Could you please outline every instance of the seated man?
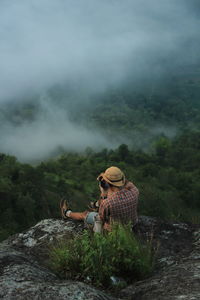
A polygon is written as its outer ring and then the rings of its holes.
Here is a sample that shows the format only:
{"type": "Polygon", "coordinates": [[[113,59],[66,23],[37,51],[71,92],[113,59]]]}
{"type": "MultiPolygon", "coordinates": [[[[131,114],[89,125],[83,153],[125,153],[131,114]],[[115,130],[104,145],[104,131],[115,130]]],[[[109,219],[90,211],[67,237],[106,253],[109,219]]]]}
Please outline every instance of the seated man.
{"type": "Polygon", "coordinates": [[[93,212],[87,211],[79,213],[80,212],[73,212],[69,209],[65,200],[62,200],[60,206],[62,215],[65,219],[70,218],[78,220],[83,220],[89,224],[94,224],[95,217],[99,217],[103,224],[103,228],[107,230],[111,230],[111,226],[112,222],[119,222],[123,224],[127,223],[132,222],[133,226],[137,223],[138,219],[137,214],[137,208],[139,192],[133,183],[126,181],[123,172],[119,168],[115,167],[109,167],[105,172],[100,174],[97,179],[99,182],[99,186],[101,193],[101,199],[97,203],[99,207],[99,212],[93,212]]]}

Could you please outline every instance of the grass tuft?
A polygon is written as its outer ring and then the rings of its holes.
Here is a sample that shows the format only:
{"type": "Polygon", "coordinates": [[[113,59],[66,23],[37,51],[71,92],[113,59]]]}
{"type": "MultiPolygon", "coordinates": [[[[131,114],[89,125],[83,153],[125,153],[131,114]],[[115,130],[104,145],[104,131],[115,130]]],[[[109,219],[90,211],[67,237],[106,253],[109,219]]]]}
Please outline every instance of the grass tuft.
{"type": "Polygon", "coordinates": [[[124,278],[128,282],[138,279],[144,278],[152,272],[154,257],[151,242],[142,243],[135,237],[129,225],[123,226],[119,224],[114,224],[112,232],[105,232],[102,234],[95,233],[85,230],[82,235],[74,237],[69,240],[60,242],[50,250],[50,264],[52,269],[63,278],[74,278],[89,279],[94,285],[108,287],[111,283],[111,276],[115,276],[124,278]]]}

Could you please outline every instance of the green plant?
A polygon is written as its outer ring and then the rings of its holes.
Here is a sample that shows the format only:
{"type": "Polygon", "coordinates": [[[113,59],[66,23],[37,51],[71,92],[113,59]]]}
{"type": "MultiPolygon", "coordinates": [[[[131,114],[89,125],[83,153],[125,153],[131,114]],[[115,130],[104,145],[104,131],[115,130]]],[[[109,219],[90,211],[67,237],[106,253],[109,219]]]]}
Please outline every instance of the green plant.
{"type": "Polygon", "coordinates": [[[50,263],[53,269],[63,277],[70,274],[73,277],[79,275],[83,278],[89,278],[95,285],[99,286],[101,285],[110,286],[110,276],[119,276],[124,278],[128,281],[138,278],[142,278],[148,275],[152,271],[153,263],[153,257],[152,246],[150,242],[142,243],[134,236],[130,226],[123,226],[119,224],[113,224],[113,228],[112,232],[104,232],[103,234],[93,233],[89,231],[84,231],[82,235],[61,243],[51,249],[50,254],[50,263]]]}
{"type": "Polygon", "coordinates": [[[64,278],[68,276],[72,277],[76,277],[79,276],[80,269],[79,266],[81,261],[80,260],[79,246],[80,240],[72,236],[70,237],[65,240],[57,242],[53,247],[50,247],[49,257],[50,267],[60,276],[58,277],[64,278]]]}

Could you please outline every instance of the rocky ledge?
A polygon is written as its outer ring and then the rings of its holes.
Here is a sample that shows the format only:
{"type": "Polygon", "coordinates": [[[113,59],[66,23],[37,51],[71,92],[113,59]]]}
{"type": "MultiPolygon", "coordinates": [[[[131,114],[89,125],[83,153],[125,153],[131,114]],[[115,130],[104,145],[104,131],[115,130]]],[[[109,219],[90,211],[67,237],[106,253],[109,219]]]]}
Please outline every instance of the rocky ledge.
{"type": "Polygon", "coordinates": [[[49,245],[54,244],[60,239],[69,237],[72,233],[78,234],[84,229],[84,224],[78,222],[49,219],[40,222],[26,232],[14,235],[0,244],[0,299],[67,299],[71,300],[130,299],[139,300],[180,299],[195,300],[200,299],[200,227],[182,223],[175,223],[165,222],[154,218],[144,217],[140,217],[138,228],[135,233],[143,239],[152,239],[157,250],[155,270],[151,277],[144,280],[136,282],[122,290],[118,295],[119,297],[107,295],[107,293],[100,291],[86,283],[68,280],[61,280],[51,271],[47,267],[46,261],[48,256],[49,245]]]}

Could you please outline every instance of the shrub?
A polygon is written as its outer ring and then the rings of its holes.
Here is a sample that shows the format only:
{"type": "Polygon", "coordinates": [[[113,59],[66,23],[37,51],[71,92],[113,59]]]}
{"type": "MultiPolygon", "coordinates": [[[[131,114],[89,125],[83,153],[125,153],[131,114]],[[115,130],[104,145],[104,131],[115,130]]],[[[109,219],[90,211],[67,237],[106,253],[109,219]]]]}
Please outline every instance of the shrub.
{"type": "Polygon", "coordinates": [[[100,285],[109,286],[111,276],[118,276],[122,277],[128,281],[146,277],[151,272],[153,264],[153,259],[152,246],[150,242],[142,243],[134,236],[130,226],[124,226],[114,223],[112,232],[104,232],[103,234],[93,233],[89,231],[84,231],[82,235],[61,243],[58,245],[53,247],[50,252],[50,264],[54,270],[61,276],[64,277],[69,276],[74,277],[89,278],[95,285],[100,286],[100,285]]]}

